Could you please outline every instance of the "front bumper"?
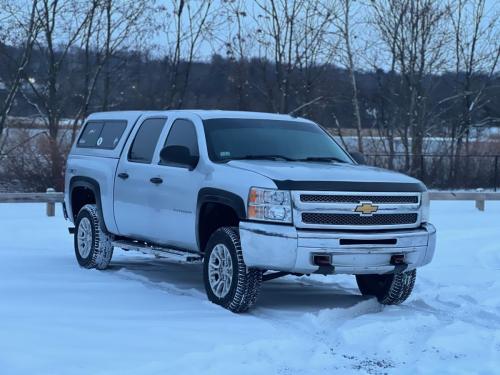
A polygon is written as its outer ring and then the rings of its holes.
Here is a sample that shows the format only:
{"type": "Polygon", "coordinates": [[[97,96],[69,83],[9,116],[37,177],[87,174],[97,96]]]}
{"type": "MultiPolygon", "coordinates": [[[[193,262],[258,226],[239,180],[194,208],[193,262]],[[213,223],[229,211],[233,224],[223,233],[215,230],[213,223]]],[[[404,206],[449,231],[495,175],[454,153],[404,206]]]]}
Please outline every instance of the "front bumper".
{"type": "Polygon", "coordinates": [[[359,232],[312,230],[303,230],[290,226],[251,222],[241,222],[239,228],[244,260],[247,266],[262,269],[308,274],[318,272],[324,273],[324,269],[314,263],[315,256],[325,256],[332,261],[328,272],[340,274],[380,274],[394,272],[396,266],[390,263],[393,256],[402,256],[409,270],[428,264],[432,259],[434,254],[436,241],[436,230],[432,224],[423,224],[420,228],[413,229],[386,231],[367,231],[359,232]]]}

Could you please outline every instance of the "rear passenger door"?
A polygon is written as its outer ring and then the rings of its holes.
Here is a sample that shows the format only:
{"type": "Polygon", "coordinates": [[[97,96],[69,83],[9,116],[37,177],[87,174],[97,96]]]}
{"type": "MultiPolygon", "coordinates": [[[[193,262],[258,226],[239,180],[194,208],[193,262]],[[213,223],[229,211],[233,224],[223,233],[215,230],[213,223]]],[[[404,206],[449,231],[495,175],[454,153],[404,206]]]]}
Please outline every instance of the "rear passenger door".
{"type": "Polygon", "coordinates": [[[124,236],[151,241],[154,234],[154,224],[150,208],[156,204],[154,191],[157,186],[152,179],[155,174],[155,167],[152,163],[154,155],[158,154],[160,149],[159,140],[167,121],[167,117],[151,117],[143,120],[141,124],[135,130],[126,144],[117,169],[114,188],[114,208],[115,220],[119,233],[124,236]]]}

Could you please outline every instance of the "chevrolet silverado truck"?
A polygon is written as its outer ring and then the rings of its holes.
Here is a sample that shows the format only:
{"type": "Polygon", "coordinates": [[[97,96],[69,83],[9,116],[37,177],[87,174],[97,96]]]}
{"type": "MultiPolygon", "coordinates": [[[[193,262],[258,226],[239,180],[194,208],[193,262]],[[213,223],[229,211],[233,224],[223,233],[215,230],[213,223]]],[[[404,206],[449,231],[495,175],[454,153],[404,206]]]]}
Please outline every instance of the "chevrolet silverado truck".
{"type": "Polygon", "coordinates": [[[420,181],[402,174],[364,165],[340,147],[327,131],[312,121],[287,115],[248,112],[181,110],[177,111],[129,111],[96,113],[88,116],[69,154],[65,178],[65,215],[73,224],[75,254],[80,267],[106,269],[110,263],[114,248],[137,250],[180,262],[202,262],[204,286],[209,300],[234,312],[244,312],[256,303],[262,282],[286,275],[334,274],[354,274],[361,294],[376,297],[381,304],[399,304],[408,298],[414,286],[417,268],[429,263],[434,256],[436,231],[429,221],[429,198],[425,187],[420,181]]]}

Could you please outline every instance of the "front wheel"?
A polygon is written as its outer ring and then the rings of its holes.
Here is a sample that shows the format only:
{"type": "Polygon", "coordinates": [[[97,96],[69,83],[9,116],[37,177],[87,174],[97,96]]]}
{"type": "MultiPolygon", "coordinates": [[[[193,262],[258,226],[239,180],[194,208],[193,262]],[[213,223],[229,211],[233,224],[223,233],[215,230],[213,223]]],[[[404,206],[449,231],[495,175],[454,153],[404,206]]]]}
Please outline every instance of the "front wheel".
{"type": "Polygon", "coordinates": [[[74,240],[75,254],[79,265],[85,268],[96,268],[101,270],[107,268],[111,260],[113,252],[113,247],[111,241],[111,237],[104,231],[98,211],[97,207],[93,204],[86,204],[79,212],[76,221],[76,228],[74,236],[74,240]]]}
{"type": "Polygon", "coordinates": [[[412,292],[416,278],[416,270],[396,274],[372,275],[356,275],[356,279],[359,289],[363,295],[368,295],[375,296],[381,304],[390,305],[395,305],[400,304],[406,300],[412,292]]]}
{"type": "Polygon", "coordinates": [[[262,280],[262,271],[255,269],[248,269],[245,264],[243,258],[238,230],[237,228],[229,227],[222,227],[215,231],[211,236],[206,247],[204,258],[204,270],[203,274],[205,287],[207,295],[210,301],[236,313],[244,312],[254,305],[257,299],[262,280]]]}

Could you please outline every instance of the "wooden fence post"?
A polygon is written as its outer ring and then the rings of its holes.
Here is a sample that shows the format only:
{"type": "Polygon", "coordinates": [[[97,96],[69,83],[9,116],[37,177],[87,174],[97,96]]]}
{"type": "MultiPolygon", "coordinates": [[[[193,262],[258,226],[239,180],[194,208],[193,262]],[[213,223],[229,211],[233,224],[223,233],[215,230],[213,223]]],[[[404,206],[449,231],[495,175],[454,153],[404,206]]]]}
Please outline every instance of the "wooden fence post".
{"type": "Polygon", "coordinates": [[[476,204],[475,204],[477,209],[481,211],[484,211],[485,209],[485,200],[475,200],[476,204]]]}
{"type": "MultiPolygon", "coordinates": [[[[481,211],[484,211],[485,209],[485,201],[483,196],[478,196],[476,199],[475,204],[476,208],[481,211]]],[[[477,191],[475,192],[481,193],[485,192],[483,188],[479,188],[475,190],[477,191]]]]}
{"type": "MultiPolygon", "coordinates": [[[[48,202],[46,205],[46,214],[48,217],[52,217],[55,216],[55,203],[53,202],[48,202]]],[[[55,189],[53,188],[47,188],[46,191],[47,194],[51,194],[55,193],[55,189]]]]}

